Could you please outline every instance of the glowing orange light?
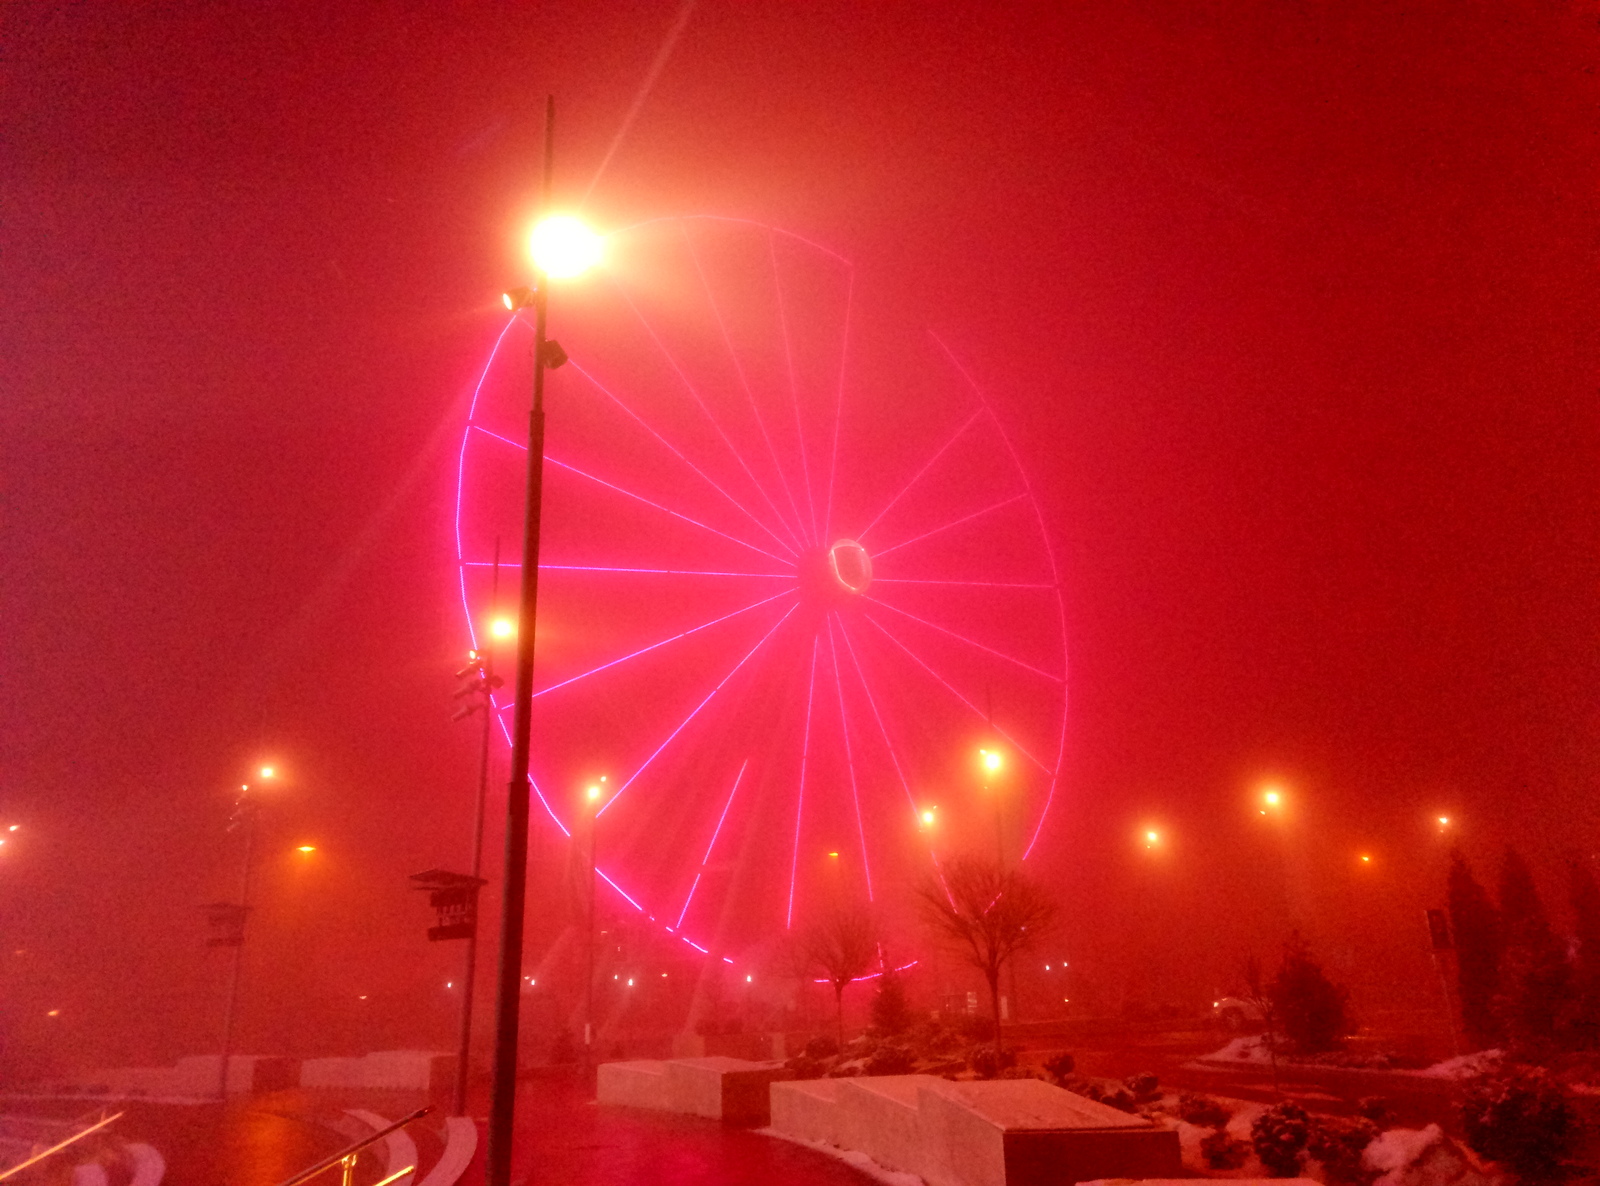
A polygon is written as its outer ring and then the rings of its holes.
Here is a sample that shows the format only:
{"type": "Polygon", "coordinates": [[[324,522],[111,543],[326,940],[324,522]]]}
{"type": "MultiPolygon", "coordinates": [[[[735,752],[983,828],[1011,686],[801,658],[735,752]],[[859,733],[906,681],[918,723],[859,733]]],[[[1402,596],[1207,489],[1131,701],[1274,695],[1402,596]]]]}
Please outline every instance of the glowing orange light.
{"type": "Polygon", "coordinates": [[[516,624],[512,619],[503,617],[494,619],[491,625],[491,633],[494,638],[508,638],[514,636],[516,632],[516,624]]]}
{"type": "Polygon", "coordinates": [[[1150,830],[1145,833],[1145,837],[1147,844],[1152,845],[1158,842],[1160,838],[1158,833],[1154,830],[1150,830]]]}
{"type": "Polygon", "coordinates": [[[831,851],[827,854],[829,858],[836,859],[839,857],[839,853],[836,851],[831,851]]]}
{"type": "Polygon", "coordinates": [[[47,1012],[47,1016],[52,1017],[56,1017],[60,1016],[61,1010],[59,1009],[52,1009],[47,1012]]]}
{"type": "Polygon", "coordinates": [[[20,825],[12,824],[6,829],[10,832],[15,832],[19,829],[20,825]]]}
{"type": "Polygon", "coordinates": [[[979,751],[982,762],[986,771],[995,772],[1001,769],[1003,762],[1002,755],[997,751],[985,749],[979,751]]]}
{"type": "Polygon", "coordinates": [[[597,785],[592,785],[587,788],[586,794],[588,799],[591,803],[597,801],[601,794],[601,788],[597,785]]]}
{"type": "Polygon", "coordinates": [[[271,766],[263,766],[260,770],[260,777],[264,779],[270,779],[275,777],[275,768],[271,766]]]}
{"type": "Polygon", "coordinates": [[[545,218],[534,228],[530,238],[530,252],[537,268],[550,279],[565,279],[577,276],[600,263],[603,253],[603,240],[579,220],[570,216],[559,215],[545,218]]]}
{"type": "Polygon", "coordinates": [[[297,846],[297,851],[303,854],[308,854],[315,851],[315,846],[307,844],[305,845],[297,846]]]}
{"type": "Polygon", "coordinates": [[[935,812],[931,809],[926,809],[921,812],[921,821],[926,826],[930,826],[934,823],[935,817],[935,812]]]}
{"type": "Polygon", "coordinates": [[[1438,822],[1441,827],[1448,827],[1451,821],[1449,817],[1445,816],[1438,817],[1438,822]]]}
{"type": "Polygon", "coordinates": [[[1264,793],[1263,798],[1264,802],[1270,806],[1278,806],[1281,801],[1281,794],[1276,790],[1269,790],[1264,793]]]}
{"type": "Polygon", "coordinates": [[[1363,863],[1371,863],[1371,856],[1363,853],[1360,857],[1360,861],[1363,863]]]}

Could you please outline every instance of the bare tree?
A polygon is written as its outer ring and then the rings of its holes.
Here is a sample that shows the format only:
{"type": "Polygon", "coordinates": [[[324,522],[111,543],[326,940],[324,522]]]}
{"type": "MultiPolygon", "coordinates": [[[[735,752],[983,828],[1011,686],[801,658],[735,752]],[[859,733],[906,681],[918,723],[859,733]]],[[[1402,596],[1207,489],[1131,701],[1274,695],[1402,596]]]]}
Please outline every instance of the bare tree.
{"type": "Polygon", "coordinates": [[[1277,1040],[1278,1014],[1277,1003],[1265,977],[1261,960],[1253,953],[1247,953],[1243,961],[1241,972],[1245,987],[1244,998],[1259,1011],[1265,1024],[1264,1039],[1267,1046],[1271,1068],[1274,1100],[1281,1098],[1277,1057],[1277,1040]]]}
{"type": "Polygon", "coordinates": [[[1004,869],[995,862],[964,855],[944,863],[938,877],[924,884],[918,891],[923,914],[931,930],[986,979],[990,992],[996,1049],[1001,1049],[1002,1027],[999,1000],[999,980],[1005,966],[1018,953],[1030,947],[1052,928],[1058,916],[1057,906],[1044,890],[1020,869],[1004,869]]]}
{"type": "Polygon", "coordinates": [[[864,909],[854,906],[839,906],[830,909],[802,932],[800,944],[807,966],[818,968],[833,988],[836,1004],[837,1035],[841,1050],[844,1044],[843,1031],[842,996],[849,984],[865,975],[878,961],[875,920],[864,909]]]}

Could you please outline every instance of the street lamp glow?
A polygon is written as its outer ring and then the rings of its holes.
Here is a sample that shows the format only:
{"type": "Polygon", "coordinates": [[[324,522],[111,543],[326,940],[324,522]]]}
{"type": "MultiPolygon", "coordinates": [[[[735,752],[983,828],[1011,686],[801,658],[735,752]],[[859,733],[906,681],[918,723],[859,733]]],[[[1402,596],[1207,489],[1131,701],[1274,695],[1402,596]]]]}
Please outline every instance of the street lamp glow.
{"type": "Polygon", "coordinates": [[[269,765],[260,768],[260,777],[264,779],[271,779],[275,777],[275,768],[269,765]]]}
{"type": "Polygon", "coordinates": [[[590,785],[586,791],[587,800],[592,803],[597,802],[601,795],[601,788],[597,785],[590,785]]]}
{"type": "Polygon", "coordinates": [[[297,847],[296,851],[300,852],[302,854],[309,854],[317,850],[314,845],[305,844],[297,847]]]}
{"type": "Polygon", "coordinates": [[[1359,860],[1364,864],[1369,864],[1371,861],[1371,856],[1367,854],[1361,854],[1359,860]]]}
{"type": "Polygon", "coordinates": [[[921,813],[921,821],[924,826],[932,826],[935,821],[935,811],[932,809],[924,809],[921,813]]]}
{"type": "Polygon", "coordinates": [[[514,636],[516,632],[516,624],[511,618],[501,617],[493,620],[490,630],[492,637],[504,639],[514,636]]]}
{"type": "Polygon", "coordinates": [[[599,263],[603,254],[603,239],[576,218],[562,214],[543,219],[535,227],[530,238],[530,253],[537,268],[545,276],[556,280],[576,277],[599,263]]]}
{"type": "Polygon", "coordinates": [[[983,749],[979,753],[985,770],[992,773],[1001,769],[1003,762],[1002,755],[998,751],[983,749]]]}
{"type": "Polygon", "coordinates": [[[1451,822],[1450,818],[1446,816],[1440,816],[1436,818],[1438,823],[1441,828],[1445,828],[1449,826],[1451,822]]]}
{"type": "Polygon", "coordinates": [[[1160,839],[1159,833],[1154,830],[1147,830],[1145,834],[1146,847],[1151,847],[1158,843],[1160,839]]]}

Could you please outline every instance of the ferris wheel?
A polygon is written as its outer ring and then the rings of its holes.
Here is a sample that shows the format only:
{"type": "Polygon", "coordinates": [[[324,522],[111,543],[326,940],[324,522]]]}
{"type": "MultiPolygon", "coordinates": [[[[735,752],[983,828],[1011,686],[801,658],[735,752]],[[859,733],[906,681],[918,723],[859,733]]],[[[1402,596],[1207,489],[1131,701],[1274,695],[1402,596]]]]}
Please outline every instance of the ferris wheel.
{"type": "MultiPolygon", "coordinates": [[[[1067,711],[1065,621],[1059,575],[1042,514],[1018,456],[980,388],[945,341],[868,315],[847,259],[791,233],[733,218],[655,219],[608,236],[605,267],[556,293],[554,321],[571,362],[550,379],[530,776],[537,816],[566,835],[595,828],[599,877],[647,921],[701,952],[739,952],[796,926],[831,901],[858,899],[890,914],[943,854],[970,847],[1015,861],[1033,852],[1058,793],[1067,711]]],[[[504,558],[501,604],[494,593],[496,541],[521,539],[532,323],[517,313],[501,329],[477,385],[460,444],[455,533],[462,605],[471,646],[490,646],[489,620],[511,609],[517,557],[504,558]]],[[[500,696],[494,710],[508,741],[511,698],[500,696]]]]}

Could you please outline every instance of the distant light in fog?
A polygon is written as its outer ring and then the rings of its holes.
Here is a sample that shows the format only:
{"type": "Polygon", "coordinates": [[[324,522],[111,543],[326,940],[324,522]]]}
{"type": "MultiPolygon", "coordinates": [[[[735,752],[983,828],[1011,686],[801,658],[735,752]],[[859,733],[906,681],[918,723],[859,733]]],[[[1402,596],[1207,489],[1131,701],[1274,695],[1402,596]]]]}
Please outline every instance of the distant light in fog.
{"type": "Polygon", "coordinates": [[[260,770],[260,776],[264,779],[271,779],[275,777],[275,768],[271,766],[263,766],[260,770]]]}
{"type": "Polygon", "coordinates": [[[746,978],[746,982],[749,983],[753,982],[753,976],[748,974],[747,974],[746,978]]]}
{"type": "MultiPolygon", "coordinates": [[[[20,825],[16,824],[12,824],[6,829],[10,832],[15,832],[19,829],[20,825]]],[[[1441,822],[1447,822],[1442,820],[1441,822]]]]}
{"type": "Polygon", "coordinates": [[[52,1009],[47,1012],[47,1017],[56,1017],[60,1016],[61,1010],[59,1009],[52,1009]]]}
{"type": "Polygon", "coordinates": [[[514,621],[508,618],[501,617],[494,620],[491,626],[491,633],[494,638],[508,638],[516,634],[516,625],[514,621]]]}
{"type": "Polygon", "coordinates": [[[315,845],[306,844],[297,847],[296,851],[297,851],[303,854],[308,854],[316,851],[315,845]]]}

